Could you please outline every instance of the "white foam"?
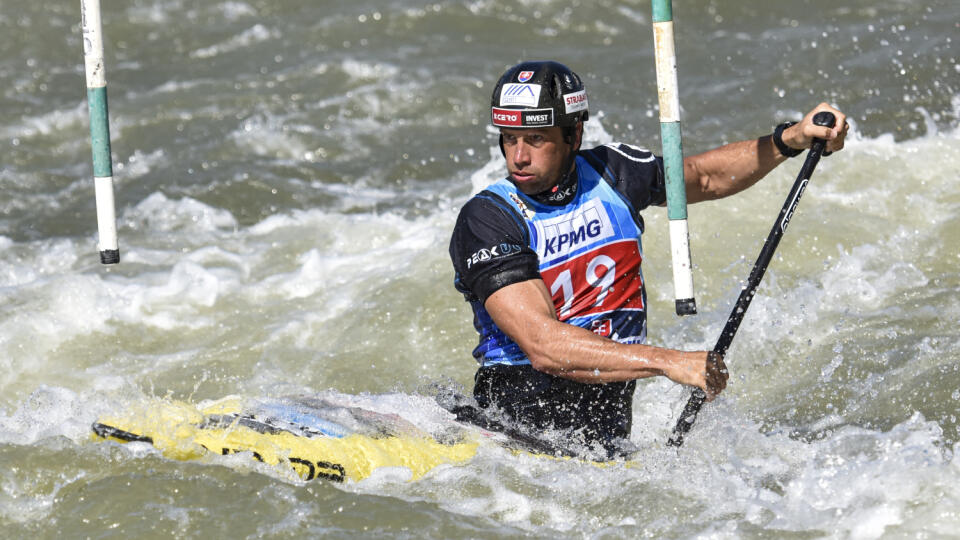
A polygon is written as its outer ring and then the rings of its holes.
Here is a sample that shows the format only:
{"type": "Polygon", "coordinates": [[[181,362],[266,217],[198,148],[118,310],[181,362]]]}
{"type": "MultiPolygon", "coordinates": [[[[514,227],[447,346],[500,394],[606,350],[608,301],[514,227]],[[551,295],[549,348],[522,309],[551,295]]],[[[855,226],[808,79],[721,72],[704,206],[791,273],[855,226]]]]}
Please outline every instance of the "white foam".
{"type": "Polygon", "coordinates": [[[13,139],[49,135],[56,132],[68,130],[78,125],[84,125],[88,120],[88,112],[86,103],[81,101],[71,108],[67,109],[54,110],[43,114],[27,117],[21,117],[19,123],[5,123],[0,128],[0,137],[7,139],[13,139]]]}
{"type": "Polygon", "coordinates": [[[156,168],[166,164],[168,160],[164,149],[157,149],[149,153],[145,153],[139,150],[135,150],[126,160],[117,162],[115,166],[116,171],[115,175],[121,185],[128,183],[132,180],[143,177],[156,168]]]}
{"type": "Polygon", "coordinates": [[[240,151],[249,154],[268,156],[274,158],[284,158],[298,160],[309,154],[312,149],[307,146],[296,133],[289,133],[284,130],[284,119],[265,114],[261,114],[246,119],[238,130],[234,131],[231,136],[240,151]]]}
{"type": "MultiPolygon", "coordinates": [[[[680,454],[663,446],[689,391],[661,378],[640,383],[635,401],[633,441],[643,450],[635,467],[593,465],[517,455],[498,447],[483,447],[468,465],[439,467],[413,484],[404,470],[388,470],[345,490],[427,502],[455,515],[488,516],[526,532],[563,531],[573,535],[644,530],[655,536],[749,536],[746,526],[849,539],[918,534],[932,523],[933,534],[950,535],[960,523],[943,509],[960,505],[960,469],[936,420],[905,412],[902,421],[884,429],[857,427],[848,411],[831,409],[799,426],[787,412],[765,413],[769,401],[844,382],[845,370],[862,367],[858,346],[835,347],[838,324],[857,332],[857,317],[878,316],[904,298],[923,298],[920,309],[955,318],[956,306],[935,304],[916,292],[950,285],[955,265],[929,260],[955,210],[949,183],[929,180],[954,174],[950,159],[959,153],[954,133],[898,142],[886,137],[851,142],[848,165],[838,156],[823,161],[737,338],[729,390],[705,408],[680,454]],[[859,229],[858,222],[879,216],[898,222],[859,229]],[[912,213],[929,205],[929,227],[912,213]],[[820,434],[808,442],[790,436],[794,431],[820,434]],[[888,175],[872,177],[877,160],[888,175]]],[[[0,440],[16,444],[43,444],[60,436],[85,441],[90,421],[108,404],[91,397],[141,385],[214,399],[223,388],[250,398],[364,384],[341,374],[364,361],[364,377],[410,377],[411,371],[468,378],[474,364],[468,350],[476,338],[460,297],[453,291],[446,249],[454,213],[448,206],[411,218],[392,213],[303,210],[282,211],[244,227],[231,212],[194,199],[154,193],[127,208],[121,217],[122,265],[107,270],[88,263],[88,239],[17,240],[0,236],[1,347],[4,393],[14,412],[0,417],[0,440]],[[72,343],[108,339],[117,356],[92,363],[72,343]],[[449,341],[435,340],[420,318],[432,308],[449,341]],[[388,338],[391,358],[371,357],[364,347],[388,338]],[[410,285],[427,293],[398,307],[387,299],[409,293],[410,285]],[[40,381],[53,371],[65,384],[51,388],[40,381]],[[144,347],[135,341],[144,334],[157,342],[144,347]]],[[[645,263],[658,342],[684,348],[711,348],[760,243],[731,229],[699,256],[699,271],[727,287],[707,294],[706,309],[694,320],[672,321],[670,311],[656,306],[672,302],[666,280],[650,279],[668,252],[656,248],[658,209],[650,209],[645,263]]],[[[450,416],[429,399],[402,385],[389,394],[338,394],[346,402],[400,415],[429,432],[443,429],[450,416]]],[[[879,366],[855,386],[852,401],[866,401],[904,381],[893,366],[879,366]]],[[[318,188],[370,207],[397,194],[390,188],[317,184],[318,188]]],[[[758,224],[765,234],[773,218],[731,208],[750,205],[734,201],[705,210],[719,223],[758,224]]],[[[957,339],[918,340],[918,358],[932,366],[950,360],[957,339]]],[[[498,147],[492,146],[488,162],[468,180],[476,191],[504,173],[498,147]]],[[[781,199],[792,172],[785,169],[756,188],[751,200],[781,199]]],[[[151,151],[126,165],[132,174],[144,173],[168,157],[151,151]]],[[[588,133],[599,144],[607,137],[599,114],[588,133]]],[[[294,483],[275,469],[252,464],[246,469],[294,483]]],[[[237,467],[248,455],[215,462],[237,467]]]]}
{"type": "Polygon", "coordinates": [[[249,17],[255,17],[257,14],[257,10],[245,2],[232,1],[228,1],[217,4],[216,8],[229,20],[234,21],[249,17]]]}
{"type": "Polygon", "coordinates": [[[829,300],[829,306],[841,309],[859,308],[873,310],[889,304],[890,300],[908,289],[925,286],[929,280],[915,265],[895,257],[893,263],[888,263],[889,246],[881,247],[875,244],[868,244],[854,248],[848,255],[841,250],[837,262],[820,276],[825,298],[829,300]]]}
{"type": "Polygon", "coordinates": [[[154,193],[126,212],[122,216],[123,226],[135,230],[142,230],[151,234],[159,232],[187,232],[208,233],[217,229],[236,229],[237,220],[226,210],[215,208],[191,198],[171,200],[162,193],[154,193]]]}
{"type": "Polygon", "coordinates": [[[214,45],[192,51],[189,55],[192,58],[209,58],[243,49],[249,47],[254,44],[281,37],[281,32],[258,23],[234,36],[226,40],[214,45]]]}
{"type": "Polygon", "coordinates": [[[353,79],[371,79],[376,81],[380,81],[391,78],[397,75],[400,70],[396,66],[382,62],[376,62],[374,63],[361,61],[351,58],[342,61],[340,66],[343,72],[353,79]]]}

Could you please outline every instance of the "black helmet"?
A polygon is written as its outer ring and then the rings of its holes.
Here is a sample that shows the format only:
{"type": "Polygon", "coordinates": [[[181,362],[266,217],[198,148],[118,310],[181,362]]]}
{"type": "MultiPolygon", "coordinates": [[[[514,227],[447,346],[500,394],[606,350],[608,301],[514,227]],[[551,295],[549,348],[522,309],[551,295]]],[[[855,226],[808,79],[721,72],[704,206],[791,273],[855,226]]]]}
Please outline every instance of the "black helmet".
{"type": "Polygon", "coordinates": [[[521,63],[508,69],[498,81],[492,95],[491,110],[492,124],[497,127],[518,128],[536,128],[557,126],[571,128],[588,119],[588,102],[584,86],[579,76],[563,64],[550,61],[534,61],[521,63]]]}

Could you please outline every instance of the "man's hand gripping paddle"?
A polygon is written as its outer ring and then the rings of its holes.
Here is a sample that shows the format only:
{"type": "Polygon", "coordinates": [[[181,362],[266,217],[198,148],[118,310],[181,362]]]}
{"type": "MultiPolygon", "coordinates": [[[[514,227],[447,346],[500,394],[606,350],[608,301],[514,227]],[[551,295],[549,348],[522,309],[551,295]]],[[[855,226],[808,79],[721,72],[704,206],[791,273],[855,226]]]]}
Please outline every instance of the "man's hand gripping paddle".
{"type": "MultiPolygon", "coordinates": [[[[800,172],[789,194],[752,270],[747,283],[740,295],[711,354],[725,355],[755,294],[757,288],[787,227],[808,182],[825,148],[826,142],[822,139],[814,139],[800,172]]],[[[696,387],[679,418],[667,445],[678,447],[682,445],[686,433],[690,430],[696,419],[697,415],[706,399],[706,393],[701,389],[696,387]]],[[[813,123],[819,126],[833,127],[836,119],[831,112],[821,111],[814,116],[813,123]]]]}

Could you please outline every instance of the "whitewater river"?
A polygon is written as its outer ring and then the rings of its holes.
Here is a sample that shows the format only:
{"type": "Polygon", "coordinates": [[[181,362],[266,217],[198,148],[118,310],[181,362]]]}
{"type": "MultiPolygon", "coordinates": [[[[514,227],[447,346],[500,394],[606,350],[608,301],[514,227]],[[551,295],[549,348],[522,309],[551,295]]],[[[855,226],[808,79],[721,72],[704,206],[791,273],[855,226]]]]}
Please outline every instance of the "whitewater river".
{"type": "MultiPolygon", "coordinates": [[[[692,154],[729,141],[761,136],[826,99],[851,115],[847,150],[821,161],[729,353],[730,386],[705,409],[680,452],[664,445],[689,391],[660,378],[640,382],[634,404],[635,463],[604,467],[538,458],[486,445],[465,465],[439,467],[415,482],[396,469],[356,483],[297,482],[286,472],[232,456],[189,462],[172,461],[145,446],[93,441],[89,426],[99,417],[162,396],[196,403],[228,396],[340,395],[424,424],[447,419],[430,397],[436,386],[472,385],[475,337],[469,307],[455,291],[446,247],[458,210],[471,194],[505,174],[487,111],[493,83],[505,68],[523,59],[558,59],[583,75],[591,100],[586,144],[621,140],[660,151],[650,9],[647,1],[471,0],[414,1],[164,0],[104,1],[104,27],[121,264],[99,264],[78,0],[35,2],[4,0],[0,18],[0,536],[8,538],[301,538],[305,537],[494,538],[509,536],[619,538],[960,538],[960,71],[960,4],[950,0],[921,1],[675,2],[685,152],[692,154]]],[[[675,316],[665,209],[647,209],[644,243],[651,344],[688,349],[711,349],[802,162],[797,157],[742,196],[689,208],[698,316],[675,316]]]]}

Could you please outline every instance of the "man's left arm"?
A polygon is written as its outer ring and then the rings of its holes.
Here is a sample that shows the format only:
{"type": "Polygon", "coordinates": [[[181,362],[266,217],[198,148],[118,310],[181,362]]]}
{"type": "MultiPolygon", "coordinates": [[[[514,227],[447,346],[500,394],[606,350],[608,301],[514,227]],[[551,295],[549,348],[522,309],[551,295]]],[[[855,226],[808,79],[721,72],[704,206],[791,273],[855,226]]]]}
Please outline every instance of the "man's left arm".
{"type": "MultiPolygon", "coordinates": [[[[684,173],[688,203],[717,199],[732,195],[753,185],[781,163],[787,160],[774,143],[772,135],[767,135],[754,140],[736,142],[684,159],[684,173]]],[[[809,148],[814,138],[820,138],[827,141],[826,151],[833,152],[841,150],[849,127],[844,114],[826,103],[821,103],[807,114],[800,122],[783,130],[782,142],[790,148],[799,150],[809,148]],[[835,115],[836,123],[833,129],[813,124],[813,116],[819,111],[829,111],[835,115]]]]}

